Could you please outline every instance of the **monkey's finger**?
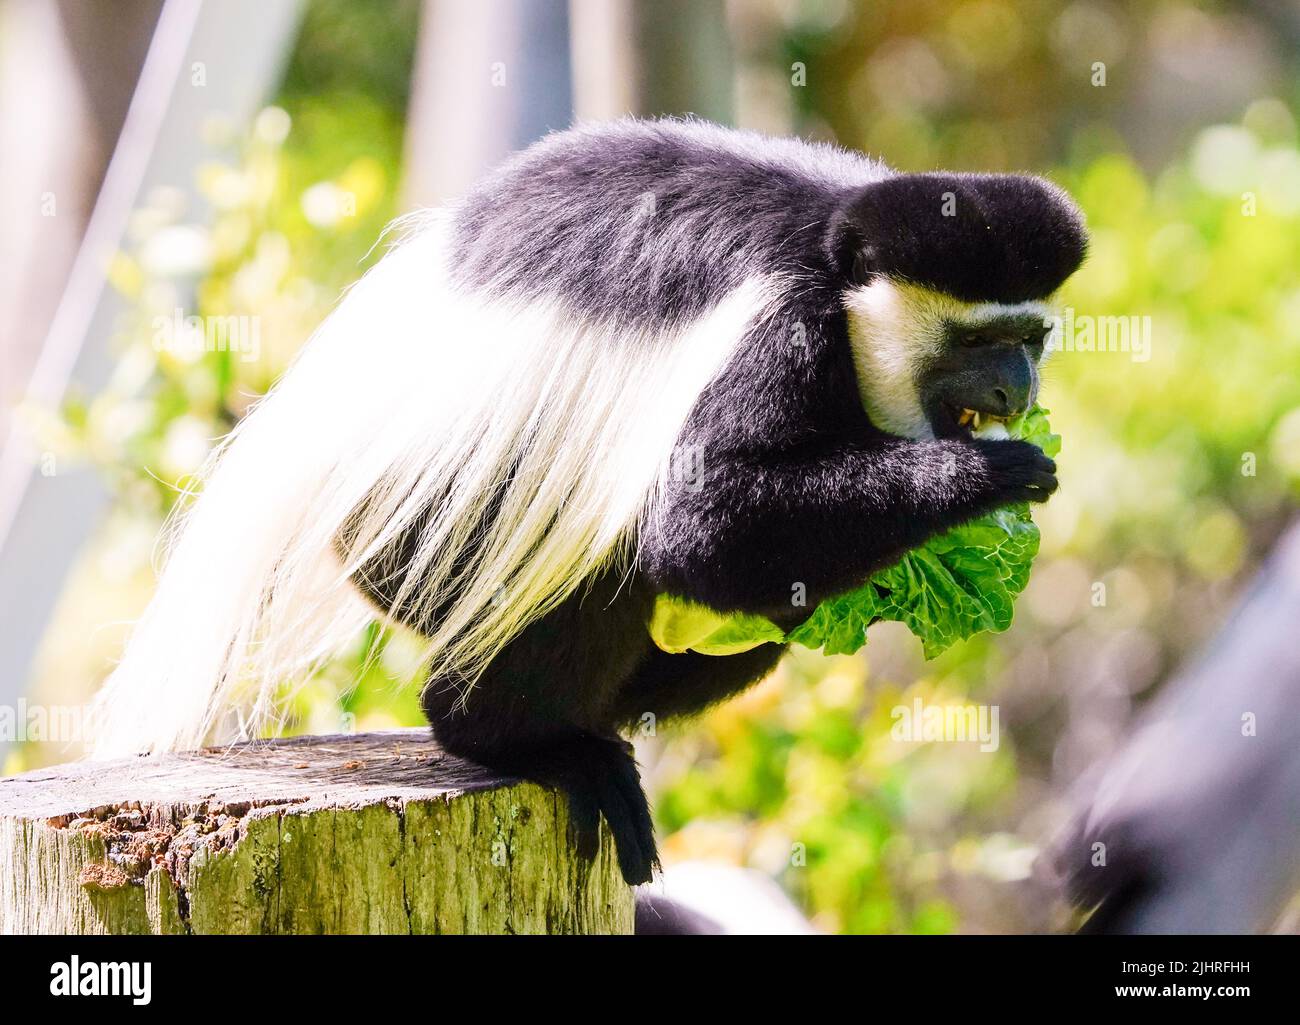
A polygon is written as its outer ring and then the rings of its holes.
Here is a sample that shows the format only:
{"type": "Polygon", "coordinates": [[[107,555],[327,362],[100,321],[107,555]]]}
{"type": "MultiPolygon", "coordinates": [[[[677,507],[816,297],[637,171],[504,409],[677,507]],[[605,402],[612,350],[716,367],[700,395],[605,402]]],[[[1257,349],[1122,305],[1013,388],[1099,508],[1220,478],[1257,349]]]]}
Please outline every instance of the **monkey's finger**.
{"type": "Polygon", "coordinates": [[[1046,502],[1060,486],[1055,475],[1035,473],[1024,490],[1025,497],[1027,501],[1039,503],[1046,502]]]}

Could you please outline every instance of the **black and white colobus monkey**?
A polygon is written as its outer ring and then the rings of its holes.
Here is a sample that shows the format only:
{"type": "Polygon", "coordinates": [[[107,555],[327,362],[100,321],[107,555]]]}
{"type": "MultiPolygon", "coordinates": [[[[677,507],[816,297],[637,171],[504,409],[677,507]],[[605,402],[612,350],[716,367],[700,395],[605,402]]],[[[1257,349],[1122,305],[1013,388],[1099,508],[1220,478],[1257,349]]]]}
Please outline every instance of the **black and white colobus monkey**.
{"type": "Polygon", "coordinates": [[[1005,418],[1035,401],[1050,296],[1082,261],[1086,238],[1079,213],[1060,190],[1037,178],[1007,175],[899,174],[852,152],[681,121],[627,121],[555,133],[509,161],[453,207],[406,222],[405,238],[347,294],[278,385],[217,450],[200,499],[187,511],[157,593],[99,701],[101,755],[196,745],[214,736],[251,735],[274,710],[280,689],[328,656],[379,608],[423,634],[432,670],[422,700],[434,732],[447,751],[567,790],[580,846],[594,851],[601,814],[612,828],[625,878],[648,880],[656,859],[649,811],[622,726],[697,712],[764,677],[783,653],[774,643],[726,658],[660,652],[646,630],[654,595],[670,592],[722,610],[762,613],[788,626],[938,532],[1007,503],[1045,500],[1056,487],[1054,463],[1029,443],[971,437],[968,410],[1005,418]],[[699,462],[693,475],[676,472],[683,451],[699,462]],[[807,608],[790,607],[796,584],[806,592],[807,608]]]}

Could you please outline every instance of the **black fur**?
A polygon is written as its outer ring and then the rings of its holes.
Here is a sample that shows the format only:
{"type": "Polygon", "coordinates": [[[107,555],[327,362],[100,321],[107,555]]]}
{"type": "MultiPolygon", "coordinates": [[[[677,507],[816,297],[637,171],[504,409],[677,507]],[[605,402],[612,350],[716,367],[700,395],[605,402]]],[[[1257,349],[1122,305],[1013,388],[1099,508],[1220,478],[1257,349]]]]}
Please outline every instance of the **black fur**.
{"type": "Polygon", "coordinates": [[[1079,266],[1086,250],[1086,236],[1080,216],[1059,189],[1044,180],[1024,175],[936,174],[897,175],[863,189],[841,214],[831,245],[844,268],[847,253],[860,257],[856,274],[881,273],[936,289],[970,302],[992,301],[1010,303],[1046,298],[1079,266]]]}
{"type": "MultiPolygon", "coordinates": [[[[1006,503],[1043,499],[1055,488],[1054,465],[1035,448],[1021,442],[981,442],[958,436],[911,442],[875,429],[863,409],[849,346],[842,294],[856,277],[889,272],[970,299],[1013,300],[1047,294],[1078,265],[1084,241],[1078,217],[1061,195],[1037,180],[1019,177],[900,175],[843,150],[749,136],[691,122],[624,122],[554,135],[508,163],[468,196],[455,215],[456,271],[464,285],[502,295],[560,296],[581,316],[663,327],[701,315],[727,291],[755,274],[779,273],[789,282],[783,315],[753,330],[726,371],[701,396],[679,441],[704,455],[703,488],[676,487],[643,537],[638,571],[627,581],[614,572],[594,581],[517,637],[488,669],[461,708],[454,680],[432,679],[422,698],[434,732],[447,750],[568,790],[580,844],[590,851],[599,810],[615,832],[623,874],[632,883],[647,881],[656,862],[650,818],[631,754],[616,732],[644,721],[693,714],[763,678],[783,653],[777,644],[727,658],[661,653],[645,628],[655,594],[669,591],[719,608],[763,613],[793,625],[820,601],[853,586],[936,533],[1006,503]],[[944,187],[957,191],[957,217],[941,218],[938,207],[944,187]],[[791,607],[796,584],[806,589],[806,607],[791,607]]],[[[361,583],[384,603],[391,564],[361,583]]]]}

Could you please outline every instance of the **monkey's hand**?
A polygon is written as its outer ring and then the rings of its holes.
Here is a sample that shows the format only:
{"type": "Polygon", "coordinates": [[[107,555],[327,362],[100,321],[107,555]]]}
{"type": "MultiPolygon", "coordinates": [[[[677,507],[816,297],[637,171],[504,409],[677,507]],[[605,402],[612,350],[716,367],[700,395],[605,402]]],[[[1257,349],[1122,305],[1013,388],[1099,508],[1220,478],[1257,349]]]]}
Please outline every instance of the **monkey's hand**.
{"type": "Polygon", "coordinates": [[[1044,503],[1057,489],[1056,462],[1031,443],[1019,440],[990,440],[976,439],[971,443],[978,452],[982,465],[982,476],[989,495],[991,508],[1026,502],[1044,503]]]}
{"type": "Polygon", "coordinates": [[[1031,443],[1021,440],[993,440],[952,437],[919,440],[880,436],[861,441],[769,458],[718,459],[707,486],[695,491],[671,490],[668,507],[642,535],[642,572],[655,591],[677,595],[715,609],[780,617],[789,613],[791,589],[797,585],[810,605],[853,589],[873,573],[897,562],[905,553],[940,534],[1003,507],[1044,500],[1056,489],[1055,462],[1031,443]]]}

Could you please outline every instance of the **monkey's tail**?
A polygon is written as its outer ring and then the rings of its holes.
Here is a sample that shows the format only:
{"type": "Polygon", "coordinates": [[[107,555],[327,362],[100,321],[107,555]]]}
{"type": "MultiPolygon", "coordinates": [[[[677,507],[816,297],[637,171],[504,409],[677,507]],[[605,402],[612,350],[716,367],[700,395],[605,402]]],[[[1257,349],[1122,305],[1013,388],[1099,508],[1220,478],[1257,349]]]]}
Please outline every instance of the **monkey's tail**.
{"type": "Polygon", "coordinates": [[[468,292],[453,285],[446,259],[447,213],[430,214],[347,293],[283,378],[217,449],[201,477],[200,494],[177,517],[156,593],[94,705],[91,734],[96,757],[168,750],[262,735],[274,722],[285,697],[374,616],[351,584],[354,573],[414,537],[392,605],[406,620],[429,624],[425,655],[441,678],[462,679],[467,689],[510,638],[573,592],[592,572],[633,556],[636,528],[658,492],[689,409],[771,296],[762,281],[740,287],[697,323],[676,332],[644,332],[578,317],[559,301],[513,299],[504,288],[468,292]]]}

